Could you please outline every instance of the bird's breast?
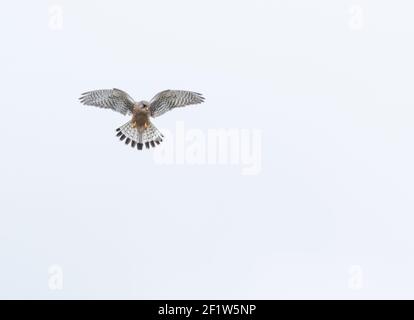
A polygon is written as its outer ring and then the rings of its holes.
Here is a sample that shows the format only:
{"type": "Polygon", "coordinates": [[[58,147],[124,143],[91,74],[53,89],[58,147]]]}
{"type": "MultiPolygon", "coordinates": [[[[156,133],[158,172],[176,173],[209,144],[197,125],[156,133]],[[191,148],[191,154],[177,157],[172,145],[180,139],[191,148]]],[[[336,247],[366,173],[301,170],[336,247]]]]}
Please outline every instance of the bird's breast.
{"type": "Polygon", "coordinates": [[[133,118],[132,120],[135,126],[139,129],[145,129],[146,126],[149,122],[149,118],[147,113],[143,112],[136,112],[135,114],[134,112],[133,118]]]}

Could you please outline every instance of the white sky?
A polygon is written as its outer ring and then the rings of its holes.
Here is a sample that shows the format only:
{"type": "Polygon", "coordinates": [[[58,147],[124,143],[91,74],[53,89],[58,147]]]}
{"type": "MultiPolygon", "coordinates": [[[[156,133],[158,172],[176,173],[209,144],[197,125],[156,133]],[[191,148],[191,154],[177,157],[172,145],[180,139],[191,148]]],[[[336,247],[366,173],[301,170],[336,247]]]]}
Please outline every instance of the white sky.
{"type": "Polygon", "coordinates": [[[414,64],[412,1],[345,0],[173,1],[17,1],[0,5],[0,84],[2,89],[0,129],[0,298],[165,298],[169,299],[228,298],[414,298],[413,218],[414,64]],[[160,165],[154,162],[152,151],[135,152],[116,141],[114,130],[128,120],[120,114],[80,105],[77,99],[84,90],[119,87],[138,100],[148,100],[159,91],[170,88],[200,91],[208,98],[204,105],[177,110],[154,120],[156,126],[174,131],[177,121],[204,132],[213,128],[258,129],[262,132],[261,174],[245,177],[237,165],[160,165]],[[63,269],[63,289],[50,290],[48,268],[56,264],[63,269]],[[53,4],[62,7],[62,28],[55,30],[56,25],[53,4]]]}

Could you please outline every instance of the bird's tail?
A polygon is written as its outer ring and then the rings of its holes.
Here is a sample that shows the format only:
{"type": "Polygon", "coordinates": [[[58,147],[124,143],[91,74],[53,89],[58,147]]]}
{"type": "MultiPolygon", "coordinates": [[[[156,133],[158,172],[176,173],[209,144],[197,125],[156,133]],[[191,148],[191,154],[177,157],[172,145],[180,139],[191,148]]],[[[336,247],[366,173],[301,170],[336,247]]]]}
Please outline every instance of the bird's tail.
{"type": "Polygon", "coordinates": [[[132,148],[137,147],[138,150],[142,150],[144,145],[147,149],[151,147],[154,147],[159,144],[162,140],[163,136],[157,128],[150,122],[148,122],[148,126],[143,130],[138,130],[137,126],[134,126],[132,121],[130,121],[117,129],[117,137],[119,137],[121,141],[125,141],[126,145],[130,144],[132,148]]]}

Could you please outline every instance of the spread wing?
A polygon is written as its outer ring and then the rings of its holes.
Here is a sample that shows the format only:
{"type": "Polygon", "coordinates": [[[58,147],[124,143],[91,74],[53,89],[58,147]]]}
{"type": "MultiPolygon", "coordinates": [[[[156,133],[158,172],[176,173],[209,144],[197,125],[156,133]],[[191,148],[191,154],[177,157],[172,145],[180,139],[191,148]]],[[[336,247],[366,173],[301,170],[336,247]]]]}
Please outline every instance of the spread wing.
{"type": "Polygon", "coordinates": [[[113,88],[115,89],[104,89],[91,91],[83,93],[79,99],[81,103],[87,105],[94,106],[107,109],[111,109],[115,111],[119,112],[124,115],[131,114],[134,106],[134,100],[125,92],[121,90],[113,88]]]}
{"type": "Polygon", "coordinates": [[[159,93],[151,100],[149,109],[152,117],[157,117],[167,112],[168,111],[178,107],[183,107],[188,105],[197,104],[204,102],[204,97],[199,93],[189,91],[177,90],[166,90],[159,93]]]}

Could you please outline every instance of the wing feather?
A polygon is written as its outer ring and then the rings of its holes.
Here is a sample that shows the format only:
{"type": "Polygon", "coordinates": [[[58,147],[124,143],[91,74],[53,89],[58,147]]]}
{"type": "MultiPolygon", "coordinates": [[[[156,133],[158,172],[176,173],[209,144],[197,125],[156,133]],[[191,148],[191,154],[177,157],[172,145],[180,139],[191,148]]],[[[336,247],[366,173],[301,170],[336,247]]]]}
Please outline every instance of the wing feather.
{"type": "Polygon", "coordinates": [[[107,109],[111,109],[120,113],[124,115],[131,114],[134,106],[134,100],[125,92],[121,90],[115,88],[113,89],[107,89],[95,90],[83,93],[79,99],[82,104],[87,105],[94,106],[107,109]]]}
{"type": "Polygon", "coordinates": [[[205,98],[200,93],[188,91],[180,90],[166,90],[159,93],[151,100],[150,105],[150,113],[152,117],[157,117],[175,108],[179,107],[183,107],[188,105],[199,104],[204,102],[205,98]]]}

